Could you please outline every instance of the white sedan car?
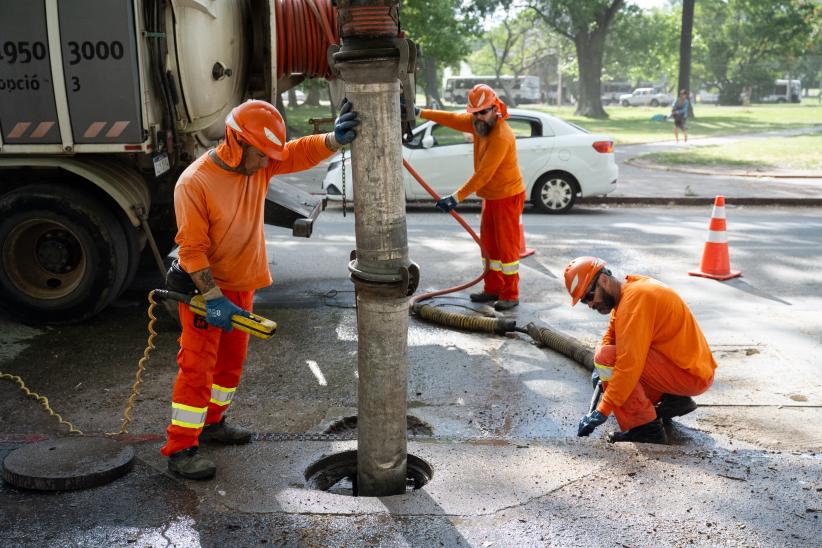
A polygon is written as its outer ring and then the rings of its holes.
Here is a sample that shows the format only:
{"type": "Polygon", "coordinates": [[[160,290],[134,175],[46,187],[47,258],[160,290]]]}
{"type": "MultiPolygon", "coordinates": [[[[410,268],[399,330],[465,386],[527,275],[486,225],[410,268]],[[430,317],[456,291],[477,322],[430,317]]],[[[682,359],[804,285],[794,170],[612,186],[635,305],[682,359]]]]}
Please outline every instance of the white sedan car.
{"type": "MultiPolygon", "coordinates": [[[[516,136],[518,159],[526,190],[526,195],[537,209],[549,213],[563,213],[570,210],[578,196],[606,195],[616,189],[618,170],[613,151],[613,140],[609,136],[592,134],[577,126],[545,113],[509,108],[510,117],[507,121],[516,136]]],[[[414,131],[414,138],[403,147],[403,156],[431,187],[442,196],[453,193],[474,173],[472,135],[451,129],[431,121],[424,121],[414,131]]],[[[322,185],[329,199],[341,201],[343,186],[341,156],[337,154],[331,160],[322,185]]],[[[430,196],[407,171],[402,169],[407,201],[432,200],[430,196]]],[[[350,155],[346,155],[345,192],[347,199],[353,198],[350,155]]],[[[477,199],[475,194],[467,199],[477,199]]]]}

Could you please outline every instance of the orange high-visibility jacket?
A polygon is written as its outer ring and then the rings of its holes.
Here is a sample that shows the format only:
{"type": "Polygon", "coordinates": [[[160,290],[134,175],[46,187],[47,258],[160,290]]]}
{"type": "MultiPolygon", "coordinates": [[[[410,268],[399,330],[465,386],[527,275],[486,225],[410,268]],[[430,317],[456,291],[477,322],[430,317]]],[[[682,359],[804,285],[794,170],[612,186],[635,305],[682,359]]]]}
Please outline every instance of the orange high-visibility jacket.
{"type": "Polygon", "coordinates": [[[705,338],[689,308],[675,291],[661,282],[646,276],[628,275],[622,289],[619,304],[612,312],[608,328],[602,339],[602,345],[616,345],[616,358],[612,376],[597,410],[608,417],[614,407],[621,407],[637,384],[644,368],[649,349],[653,348],[682,369],[703,380],[711,378],[717,365],[705,338]]]}
{"type": "Polygon", "coordinates": [[[517,159],[516,140],[510,127],[503,119],[497,119],[496,124],[487,137],[480,137],[472,126],[472,114],[423,109],[419,116],[456,130],[473,134],[474,174],[455,192],[457,200],[461,201],[475,192],[482,199],[499,199],[520,194],[525,190],[517,159]]]}
{"type": "Polygon", "coordinates": [[[264,203],[269,181],[273,175],[300,171],[315,165],[333,153],[325,145],[325,135],[311,135],[287,143],[288,157],[284,162],[269,161],[269,165],[250,176],[227,171],[218,166],[206,152],[183,171],[175,187],[175,210],[178,229],[176,241],[179,246],[180,263],[185,271],[192,273],[209,267],[218,286],[223,289],[235,291],[248,291],[267,286],[272,282],[266,257],[263,219],[264,203]]]}

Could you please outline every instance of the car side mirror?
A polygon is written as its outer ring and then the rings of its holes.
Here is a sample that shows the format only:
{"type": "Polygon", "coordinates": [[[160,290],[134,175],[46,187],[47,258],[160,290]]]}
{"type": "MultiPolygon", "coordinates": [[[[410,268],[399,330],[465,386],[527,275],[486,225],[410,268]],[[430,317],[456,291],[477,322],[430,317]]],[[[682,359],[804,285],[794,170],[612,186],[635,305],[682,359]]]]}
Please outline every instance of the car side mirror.
{"type": "Polygon", "coordinates": [[[435,141],[433,136],[429,134],[424,136],[421,142],[422,146],[424,149],[428,149],[433,147],[435,143],[435,141]]]}

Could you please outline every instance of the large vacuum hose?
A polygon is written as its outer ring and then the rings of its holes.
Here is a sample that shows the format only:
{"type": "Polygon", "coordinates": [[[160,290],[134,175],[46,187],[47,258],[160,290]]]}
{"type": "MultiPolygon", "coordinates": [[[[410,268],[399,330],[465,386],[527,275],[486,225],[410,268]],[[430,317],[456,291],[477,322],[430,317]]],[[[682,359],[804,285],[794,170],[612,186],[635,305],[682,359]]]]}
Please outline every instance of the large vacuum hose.
{"type": "Polygon", "coordinates": [[[533,322],[526,324],[525,328],[516,328],[516,331],[526,333],[535,341],[544,345],[572,359],[590,371],[594,371],[594,353],[592,349],[573,337],[564,334],[547,327],[538,327],[533,322]]]}

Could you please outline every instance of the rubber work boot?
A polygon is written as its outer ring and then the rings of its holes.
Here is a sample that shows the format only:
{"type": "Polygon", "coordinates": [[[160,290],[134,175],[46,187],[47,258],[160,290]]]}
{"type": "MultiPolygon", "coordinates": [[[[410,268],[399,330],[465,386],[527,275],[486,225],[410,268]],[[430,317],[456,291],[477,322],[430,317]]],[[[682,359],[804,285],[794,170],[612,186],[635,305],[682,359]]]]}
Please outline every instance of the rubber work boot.
{"type": "Polygon", "coordinates": [[[672,418],[685,415],[697,409],[698,405],[691,397],[668,394],[663,394],[660,402],[656,408],[658,418],[668,423],[672,418]]]}
{"type": "Polygon", "coordinates": [[[518,300],[498,300],[494,306],[495,310],[499,311],[503,311],[513,309],[514,307],[518,306],[519,302],[518,300]]]}
{"type": "Polygon", "coordinates": [[[225,417],[223,417],[220,422],[204,426],[199,438],[200,443],[238,445],[247,444],[252,441],[253,433],[241,427],[226,423],[225,417]]]}
{"type": "Polygon", "coordinates": [[[474,293],[470,294],[470,299],[472,302],[483,303],[488,303],[497,301],[500,297],[497,295],[490,294],[483,292],[478,293],[474,293]]]}
{"type": "Polygon", "coordinates": [[[216,473],[216,465],[210,460],[198,454],[198,447],[194,446],[171,454],[168,460],[168,469],[173,473],[186,479],[203,480],[210,479],[214,477],[216,473]]]}
{"type": "Polygon", "coordinates": [[[613,432],[608,435],[608,442],[612,443],[623,442],[651,443],[668,444],[667,435],[661,420],[657,419],[636,427],[624,432],[613,432]]]}

